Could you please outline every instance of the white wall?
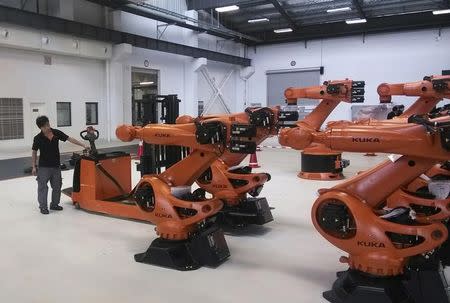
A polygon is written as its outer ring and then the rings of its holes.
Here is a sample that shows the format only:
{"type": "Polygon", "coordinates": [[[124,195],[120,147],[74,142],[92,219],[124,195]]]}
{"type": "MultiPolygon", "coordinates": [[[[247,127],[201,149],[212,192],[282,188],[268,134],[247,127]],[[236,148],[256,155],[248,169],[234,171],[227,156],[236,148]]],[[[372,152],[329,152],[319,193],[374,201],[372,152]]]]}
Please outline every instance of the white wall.
{"type": "MultiPolygon", "coordinates": [[[[197,100],[210,98],[211,89],[195,70],[198,59],[128,46],[125,52],[119,47],[114,47],[115,55],[111,45],[63,35],[5,24],[0,24],[0,30],[7,29],[9,33],[7,38],[0,36],[0,64],[10,67],[0,69],[0,79],[9,77],[8,88],[3,81],[0,85],[1,95],[5,97],[24,97],[25,131],[25,140],[0,141],[0,147],[7,144],[28,145],[32,137],[30,125],[35,122],[29,121],[29,102],[46,101],[50,118],[56,126],[56,101],[72,101],[72,112],[73,126],[65,130],[77,134],[84,126],[84,102],[99,101],[100,123],[99,128],[106,138],[115,139],[115,127],[122,123],[131,123],[131,72],[134,67],[155,69],[159,70],[160,81],[159,94],[177,94],[182,101],[179,109],[182,114],[197,115],[197,100]],[[54,64],[50,66],[43,66],[43,54],[52,54],[54,64]],[[26,90],[20,89],[24,82],[31,83],[26,90]],[[49,44],[42,43],[44,36],[49,38],[49,44]],[[146,59],[151,63],[148,67],[143,66],[146,59]],[[14,77],[8,76],[13,70],[17,70],[14,77]],[[104,59],[97,61],[83,58],[91,58],[104,59]],[[80,47],[74,47],[75,41],[80,47]],[[14,57],[21,55],[23,59],[14,57]],[[68,85],[61,85],[62,81],[68,85]]],[[[60,17],[101,26],[105,25],[118,30],[155,38],[157,37],[157,27],[161,22],[118,11],[113,11],[91,4],[75,0],[53,0],[54,14],[60,17]]],[[[203,34],[198,34],[190,30],[170,25],[160,39],[196,47],[203,47],[239,56],[243,51],[242,45],[228,42],[216,42],[218,38],[203,34]]],[[[220,81],[229,69],[237,69],[225,86],[224,93],[231,109],[235,111],[238,98],[244,98],[239,91],[239,67],[228,64],[222,64],[209,61],[207,65],[213,77],[220,81]]],[[[182,0],[177,0],[174,4],[178,13],[184,13],[196,19],[196,13],[191,11],[187,12],[182,0]]],[[[154,5],[163,5],[156,0],[154,5]]],[[[224,112],[219,107],[215,112],[224,112]]]]}
{"type": "MultiPolygon", "coordinates": [[[[443,69],[450,69],[450,28],[443,28],[439,38],[437,29],[404,32],[366,35],[364,43],[361,36],[308,41],[306,49],[304,42],[282,44],[256,47],[256,52],[253,48],[249,48],[249,55],[255,68],[255,74],[249,81],[249,98],[251,102],[261,102],[265,104],[267,96],[267,80],[265,72],[271,70],[312,67],[325,66],[325,72],[320,81],[337,80],[347,78],[366,81],[366,104],[379,104],[376,88],[382,82],[394,83],[416,81],[421,80],[425,75],[440,74],[443,69]],[[292,59],[298,62],[294,68],[289,65],[292,59]]],[[[350,119],[350,104],[341,104],[328,119],[331,120],[350,119]]],[[[408,105],[412,102],[410,98],[395,97],[394,102],[408,105]]]]}
{"type": "Polygon", "coordinates": [[[126,76],[130,89],[127,89],[125,117],[127,123],[131,123],[131,71],[133,67],[146,68],[143,61],[147,60],[151,63],[148,68],[159,70],[159,93],[163,95],[172,94],[177,94],[182,103],[180,105],[180,111],[185,112],[189,111],[187,108],[192,101],[193,100],[186,100],[185,93],[184,66],[185,62],[192,59],[184,56],[174,55],[170,55],[155,51],[136,48],[133,48],[133,55],[126,61],[126,76]]]}
{"type": "Polygon", "coordinates": [[[25,138],[21,140],[0,141],[0,149],[12,143],[17,146],[31,146],[33,136],[39,132],[35,124],[30,118],[31,114],[30,102],[45,102],[47,114],[53,127],[57,127],[56,112],[56,102],[71,102],[72,112],[72,127],[58,127],[69,135],[77,138],[80,131],[86,127],[85,120],[85,102],[99,102],[99,123],[97,127],[102,134],[106,131],[105,127],[105,74],[104,61],[60,55],[52,55],[52,65],[45,65],[42,53],[0,47],[0,97],[13,98],[23,98],[24,104],[24,132],[25,138]]]}
{"type": "MultiPolygon", "coordinates": [[[[143,17],[120,11],[114,11],[114,28],[118,30],[143,36],[162,40],[180,44],[189,44],[190,38],[185,38],[185,32],[191,30],[172,25],[165,27],[165,23],[143,17]]],[[[195,34],[198,43],[196,47],[233,55],[242,56],[243,54],[243,48],[241,44],[208,34],[201,33],[199,34],[195,34]]],[[[195,11],[186,11],[183,13],[192,18],[197,18],[195,11]]]]}
{"type": "MultiPolygon", "coordinates": [[[[130,87],[131,71],[133,67],[155,69],[159,70],[160,82],[159,90],[160,94],[177,94],[182,101],[180,105],[180,112],[184,114],[197,115],[197,100],[208,101],[213,91],[202,75],[194,70],[196,59],[188,57],[171,54],[133,47],[132,53],[122,64],[123,79],[117,81],[122,82],[124,87],[130,87]],[[146,59],[151,63],[148,67],[143,66],[146,59]]],[[[174,26],[169,26],[160,38],[162,40],[208,49],[234,55],[239,55],[244,52],[242,45],[236,43],[224,42],[219,38],[204,34],[197,34],[190,30],[174,26]]],[[[239,92],[237,82],[242,81],[239,77],[239,67],[234,65],[216,62],[208,61],[206,66],[212,76],[216,80],[217,86],[230,70],[235,70],[230,78],[226,83],[223,90],[229,108],[233,111],[242,106],[237,104],[243,104],[243,94],[239,92]]],[[[113,13],[113,27],[118,30],[154,38],[158,38],[157,27],[163,23],[123,12],[117,11],[113,13]]],[[[116,96],[121,96],[124,104],[122,121],[117,117],[120,107],[116,106],[113,114],[118,119],[114,122],[130,123],[131,119],[131,89],[127,89],[122,92],[117,92],[116,96]]],[[[210,113],[224,113],[224,109],[216,104],[210,113]]],[[[196,13],[189,11],[184,14],[196,19],[196,13]]],[[[119,102],[112,97],[112,105],[119,102]]]]}
{"type": "Polygon", "coordinates": [[[200,48],[207,49],[213,51],[225,53],[237,56],[244,56],[244,49],[242,45],[231,40],[227,40],[222,38],[206,34],[199,34],[198,37],[198,45],[200,48]]]}

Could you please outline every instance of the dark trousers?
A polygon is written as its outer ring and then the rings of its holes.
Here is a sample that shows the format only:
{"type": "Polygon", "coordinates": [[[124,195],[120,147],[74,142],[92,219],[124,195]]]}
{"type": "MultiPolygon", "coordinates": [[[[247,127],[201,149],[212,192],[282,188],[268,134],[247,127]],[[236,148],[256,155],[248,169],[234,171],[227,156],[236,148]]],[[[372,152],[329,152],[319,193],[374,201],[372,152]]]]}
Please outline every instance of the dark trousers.
{"type": "Polygon", "coordinates": [[[60,201],[62,181],[61,173],[61,169],[58,167],[39,167],[38,170],[36,179],[38,183],[38,197],[39,207],[42,209],[47,209],[48,207],[47,199],[48,195],[48,188],[47,184],[49,180],[52,188],[52,195],[51,206],[55,206],[59,205],[60,201]]]}

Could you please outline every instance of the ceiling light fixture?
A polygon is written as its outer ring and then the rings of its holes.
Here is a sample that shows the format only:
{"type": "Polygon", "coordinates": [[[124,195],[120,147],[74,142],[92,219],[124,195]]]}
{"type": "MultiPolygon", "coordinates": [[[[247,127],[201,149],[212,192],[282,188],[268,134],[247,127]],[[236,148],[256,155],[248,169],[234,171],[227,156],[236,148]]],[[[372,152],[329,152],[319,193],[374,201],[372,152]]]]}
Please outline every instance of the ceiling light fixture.
{"type": "Polygon", "coordinates": [[[351,8],[349,7],[341,7],[343,8],[339,8],[329,9],[325,12],[330,13],[335,13],[340,12],[351,11],[351,8]]]}
{"type": "Polygon", "coordinates": [[[143,85],[151,85],[155,83],[152,81],[148,81],[150,82],[141,82],[138,84],[143,85]]]}
{"type": "Polygon", "coordinates": [[[433,15],[449,14],[450,14],[450,9],[445,9],[443,10],[439,10],[433,11],[433,15]]]}
{"type": "Polygon", "coordinates": [[[368,21],[365,19],[353,19],[349,20],[344,21],[348,24],[354,24],[365,23],[368,21]]]}
{"type": "Polygon", "coordinates": [[[285,33],[294,31],[291,29],[293,28],[284,28],[280,29],[275,29],[274,32],[277,33],[285,33]]]}
{"type": "Polygon", "coordinates": [[[232,11],[239,10],[239,6],[235,5],[230,5],[232,6],[227,6],[215,8],[216,11],[219,12],[228,12],[232,11]]]}
{"type": "Polygon", "coordinates": [[[267,18],[260,18],[258,19],[252,19],[248,20],[248,23],[254,23],[265,22],[269,22],[269,19],[267,18]]]}

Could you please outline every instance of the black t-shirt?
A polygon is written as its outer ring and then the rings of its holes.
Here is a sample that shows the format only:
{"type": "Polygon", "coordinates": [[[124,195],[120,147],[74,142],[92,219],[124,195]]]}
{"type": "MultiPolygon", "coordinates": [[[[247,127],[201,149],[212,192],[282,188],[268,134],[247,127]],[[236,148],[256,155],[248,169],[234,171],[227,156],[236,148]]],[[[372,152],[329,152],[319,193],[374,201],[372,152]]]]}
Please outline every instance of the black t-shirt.
{"type": "Polygon", "coordinates": [[[64,142],[70,137],[61,131],[57,129],[51,129],[53,133],[53,137],[51,141],[41,132],[34,137],[32,149],[35,151],[40,150],[39,161],[39,167],[59,167],[60,163],[59,140],[64,142]]]}

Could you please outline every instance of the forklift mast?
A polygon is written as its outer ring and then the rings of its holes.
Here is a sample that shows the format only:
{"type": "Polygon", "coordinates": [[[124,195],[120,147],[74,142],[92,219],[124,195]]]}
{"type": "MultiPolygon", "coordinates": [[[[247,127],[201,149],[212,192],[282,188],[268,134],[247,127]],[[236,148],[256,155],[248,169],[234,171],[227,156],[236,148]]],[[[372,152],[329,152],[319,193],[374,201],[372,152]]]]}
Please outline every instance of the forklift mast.
{"type": "MultiPolygon", "coordinates": [[[[142,121],[142,125],[144,126],[151,123],[157,123],[174,124],[179,114],[179,103],[181,102],[176,95],[159,95],[147,94],[149,95],[144,95],[142,100],[137,102],[141,102],[138,120],[142,121]]],[[[162,172],[162,168],[168,168],[182,159],[187,155],[189,149],[178,146],[168,146],[143,143],[143,153],[140,159],[140,164],[137,165],[137,170],[141,172],[141,176],[149,174],[158,174],[162,172]]]]}

